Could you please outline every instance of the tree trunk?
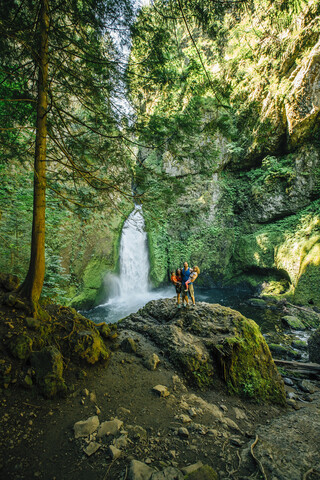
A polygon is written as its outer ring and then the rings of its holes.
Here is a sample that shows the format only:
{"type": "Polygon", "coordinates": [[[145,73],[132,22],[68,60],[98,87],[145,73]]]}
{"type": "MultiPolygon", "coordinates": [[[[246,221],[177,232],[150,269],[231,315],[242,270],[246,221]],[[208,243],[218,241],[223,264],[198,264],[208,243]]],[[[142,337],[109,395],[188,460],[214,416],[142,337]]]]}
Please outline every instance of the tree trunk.
{"type": "Polygon", "coordinates": [[[49,19],[49,5],[48,0],[41,0],[40,25],[40,40],[38,60],[38,85],[37,108],[36,138],[34,168],[34,187],[33,216],[31,250],[31,254],[28,272],[24,281],[19,290],[19,294],[29,302],[33,311],[39,309],[37,308],[43,285],[45,270],[45,233],[46,183],[46,151],[47,129],[48,87],[48,41],[49,19]]]}

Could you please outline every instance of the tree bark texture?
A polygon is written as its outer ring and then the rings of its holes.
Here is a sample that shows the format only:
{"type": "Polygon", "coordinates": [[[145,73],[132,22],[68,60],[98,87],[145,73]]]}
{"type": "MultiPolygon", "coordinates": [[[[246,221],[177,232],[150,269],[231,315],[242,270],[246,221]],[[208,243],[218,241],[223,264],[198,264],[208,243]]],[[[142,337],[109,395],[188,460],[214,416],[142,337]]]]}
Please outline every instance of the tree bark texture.
{"type": "Polygon", "coordinates": [[[36,138],[35,149],[34,172],[33,222],[32,227],[31,254],[28,272],[19,292],[20,295],[28,300],[32,305],[36,305],[39,300],[43,286],[45,271],[45,220],[46,198],[46,152],[47,130],[48,87],[48,45],[49,23],[49,0],[41,0],[40,25],[40,40],[38,56],[38,85],[37,108],[36,138]]]}

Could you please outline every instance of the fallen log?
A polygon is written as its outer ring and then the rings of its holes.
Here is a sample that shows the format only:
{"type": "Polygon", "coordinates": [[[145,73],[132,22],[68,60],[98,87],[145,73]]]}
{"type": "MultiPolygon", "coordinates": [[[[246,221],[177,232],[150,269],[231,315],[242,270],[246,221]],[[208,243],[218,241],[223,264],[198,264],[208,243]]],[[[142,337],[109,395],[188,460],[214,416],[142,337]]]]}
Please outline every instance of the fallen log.
{"type": "Polygon", "coordinates": [[[312,375],[320,376],[320,364],[316,363],[310,363],[312,362],[306,363],[286,360],[274,359],[275,364],[278,366],[282,366],[295,371],[299,373],[299,374],[312,375]]]}

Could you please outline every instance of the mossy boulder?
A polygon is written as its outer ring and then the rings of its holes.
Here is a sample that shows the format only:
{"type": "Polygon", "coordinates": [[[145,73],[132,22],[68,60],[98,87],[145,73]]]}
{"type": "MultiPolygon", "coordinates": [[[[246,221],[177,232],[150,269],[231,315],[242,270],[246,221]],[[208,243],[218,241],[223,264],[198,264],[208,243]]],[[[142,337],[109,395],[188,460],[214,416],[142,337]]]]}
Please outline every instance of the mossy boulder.
{"type": "Polygon", "coordinates": [[[100,360],[108,360],[110,356],[110,353],[107,349],[101,337],[98,332],[90,331],[80,331],[76,336],[74,347],[74,351],[81,359],[85,360],[88,364],[93,364],[100,360]]]}
{"type": "Polygon", "coordinates": [[[302,321],[296,317],[288,315],[287,315],[283,317],[282,318],[282,322],[287,326],[294,330],[305,330],[306,328],[306,327],[302,321]]]}
{"type": "Polygon", "coordinates": [[[27,360],[31,354],[33,341],[32,340],[28,335],[22,333],[20,334],[15,335],[10,339],[9,346],[10,350],[14,357],[15,357],[21,360],[27,360]]]}
{"type": "Polygon", "coordinates": [[[269,345],[270,350],[277,356],[283,358],[288,358],[297,360],[301,358],[301,353],[296,351],[292,348],[290,346],[271,343],[269,345]]]}
{"type": "Polygon", "coordinates": [[[135,314],[129,316],[117,325],[121,335],[125,336],[125,329],[138,332],[148,337],[163,351],[166,356],[181,372],[191,384],[203,388],[214,388],[217,383],[224,381],[227,389],[231,393],[251,397],[259,400],[272,402],[285,405],[284,383],[274,363],[269,349],[256,323],[246,318],[236,311],[220,305],[201,302],[197,303],[195,307],[187,309],[177,309],[174,298],[150,302],[135,314]]]}
{"type": "Polygon", "coordinates": [[[59,394],[65,395],[67,388],[63,376],[63,361],[62,356],[58,349],[52,346],[48,346],[38,352],[34,352],[31,356],[31,364],[35,371],[36,381],[41,391],[46,398],[51,398],[59,394]]]}

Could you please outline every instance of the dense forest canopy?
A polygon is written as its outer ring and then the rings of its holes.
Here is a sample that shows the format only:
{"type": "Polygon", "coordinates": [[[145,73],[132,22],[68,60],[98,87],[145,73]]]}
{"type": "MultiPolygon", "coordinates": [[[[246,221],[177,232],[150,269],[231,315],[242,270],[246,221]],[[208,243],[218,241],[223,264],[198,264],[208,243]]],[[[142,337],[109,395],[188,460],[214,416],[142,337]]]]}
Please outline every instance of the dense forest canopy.
{"type": "Polygon", "coordinates": [[[45,291],[68,301],[74,297],[77,306],[89,295],[91,304],[96,303],[106,271],[117,269],[119,239],[123,218],[133,207],[131,188],[143,204],[149,239],[151,277],[155,285],[165,282],[170,269],[184,258],[201,263],[210,278],[217,282],[266,278],[281,283],[283,290],[296,288],[313,257],[318,240],[314,233],[306,247],[303,233],[310,224],[317,233],[319,206],[319,117],[316,62],[319,37],[319,2],[299,0],[215,0],[157,0],[137,9],[133,1],[101,1],[11,0],[1,2],[0,38],[1,58],[0,62],[1,218],[2,254],[1,267],[27,277],[19,293],[37,305],[44,280],[44,228],[46,215],[47,275],[45,279],[45,291]],[[289,239],[301,249],[301,262],[286,258],[289,239]],[[130,109],[124,108],[125,97],[132,104],[130,109]],[[28,268],[30,237],[33,245],[28,268]]]}

